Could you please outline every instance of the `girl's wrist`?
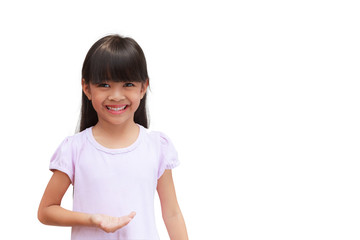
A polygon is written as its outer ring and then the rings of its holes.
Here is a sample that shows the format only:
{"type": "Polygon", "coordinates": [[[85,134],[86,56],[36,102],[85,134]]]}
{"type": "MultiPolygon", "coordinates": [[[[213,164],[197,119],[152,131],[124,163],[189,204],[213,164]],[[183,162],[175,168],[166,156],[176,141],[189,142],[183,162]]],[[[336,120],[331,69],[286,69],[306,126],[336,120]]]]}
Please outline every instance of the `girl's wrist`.
{"type": "Polygon", "coordinates": [[[81,226],[95,227],[96,225],[93,220],[93,215],[95,214],[91,214],[79,212],[73,212],[76,214],[73,219],[75,220],[74,224],[72,226],[80,225],[81,226]]]}
{"type": "Polygon", "coordinates": [[[101,219],[100,214],[89,214],[89,222],[91,227],[100,227],[100,221],[101,223],[100,217],[101,219]]]}

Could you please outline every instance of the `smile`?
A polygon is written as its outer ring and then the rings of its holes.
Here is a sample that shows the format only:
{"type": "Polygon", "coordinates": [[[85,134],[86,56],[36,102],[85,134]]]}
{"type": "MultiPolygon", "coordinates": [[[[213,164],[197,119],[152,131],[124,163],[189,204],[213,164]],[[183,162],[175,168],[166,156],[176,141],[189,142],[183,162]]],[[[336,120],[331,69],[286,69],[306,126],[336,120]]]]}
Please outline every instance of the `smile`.
{"type": "Polygon", "coordinates": [[[124,112],[128,105],[118,106],[120,105],[106,105],[107,110],[112,113],[114,114],[118,114],[124,112]]]}
{"type": "Polygon", "coordinates": [[[117,111],[119,111],[124,109],[128,106],[126,105],[122,107],[115,107],[117,108],[113,107],[106,106],[108,110],[117,111]]]}

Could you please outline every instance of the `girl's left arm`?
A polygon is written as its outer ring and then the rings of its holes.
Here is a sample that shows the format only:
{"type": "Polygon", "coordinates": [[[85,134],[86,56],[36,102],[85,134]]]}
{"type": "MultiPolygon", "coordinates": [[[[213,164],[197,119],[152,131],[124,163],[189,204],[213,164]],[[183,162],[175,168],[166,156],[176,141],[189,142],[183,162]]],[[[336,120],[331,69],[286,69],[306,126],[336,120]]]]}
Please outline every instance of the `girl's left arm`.
{"type": "Polygon", "coordinates": [[[159,178],[157,186],[157,191],[160,199],[162,212],[162,216],[171,240],[188,240],[188,237],[184,219],[177,201],[175,189],[172,176],[172,170],[165,170],[164,174],[159,178]]]}

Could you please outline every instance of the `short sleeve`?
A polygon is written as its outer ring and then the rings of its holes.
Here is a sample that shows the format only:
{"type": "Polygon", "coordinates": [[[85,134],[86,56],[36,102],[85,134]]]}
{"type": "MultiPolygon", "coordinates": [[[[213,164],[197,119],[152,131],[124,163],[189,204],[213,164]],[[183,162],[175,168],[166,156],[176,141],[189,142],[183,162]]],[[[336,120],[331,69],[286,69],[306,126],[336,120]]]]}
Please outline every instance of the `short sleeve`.
{"type": "Polygon", "coordinates": [[[158,179],[160,178],[166,169],[172,169],[178,166],[180,163],[178,159],[178,154],[174,146],[169,138],[165,134],[161,133],[160,134],[160,157],[159,162],[158,179]]]}
{"type": "Polygon", "coordinates": [[[71,143],[71,138],[69,137],[62,142],[53,155],[50,162],[50,166],[49,168],[51,171],[56,170],[58,170],[67,174],[73,184],[74,178],[74,158],[73,156],[74,154],[72,150],[71,143]]]}

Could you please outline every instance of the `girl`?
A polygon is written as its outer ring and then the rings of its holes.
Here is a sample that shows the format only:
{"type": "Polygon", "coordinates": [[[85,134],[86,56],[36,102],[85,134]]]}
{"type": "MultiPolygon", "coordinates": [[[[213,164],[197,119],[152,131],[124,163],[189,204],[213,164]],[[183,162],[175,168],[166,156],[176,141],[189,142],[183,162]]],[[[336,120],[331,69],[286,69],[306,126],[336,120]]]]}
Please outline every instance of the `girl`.
{"type": "Polygon", "coordinates": [[[65,139],[57,149],[50,161],[50,169],[53,173],[41,201],[38,212],[38,219],[44,224],[62,226],[72,226],[72,240],[138,239],[159,239],[155,224],[154,213],[154,194],[156,188],[161,202],[162,216],[171,239],[188,239],[183,217],[177,202],[171,170],[179,164],[176,150],[167,136],[160,132],[151,132],[147,130],[148,124],[146,109],[146,93],[149,82],[145,57],[141,48],[133,39],[111,34],[99,40],[91,47],[84,61],[82,71],[82,103],[80,125],[80,132],[65,139]],[[60,207],[62,198],[71,183],[74,187],[73,198],[73,212],[60,207]]]}

